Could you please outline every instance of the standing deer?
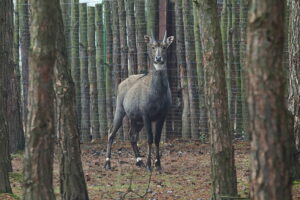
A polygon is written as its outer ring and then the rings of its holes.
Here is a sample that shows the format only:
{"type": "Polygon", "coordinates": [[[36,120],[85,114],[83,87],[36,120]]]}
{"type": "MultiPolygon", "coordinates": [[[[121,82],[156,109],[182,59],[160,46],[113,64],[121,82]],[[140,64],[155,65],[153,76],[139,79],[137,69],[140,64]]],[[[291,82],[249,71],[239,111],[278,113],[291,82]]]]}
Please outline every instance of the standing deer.
{"type": "Polygon", "coordinates": [[[136,165],[141,167],[145,166],[141,158],[137,144],[138,134],[144,125],[147,133],[148,146],[147,161],[146,166],[148,170],[151,170],[151,154],[153,139],[154,139],[156,148],[156,155],[155,166],[157,170],[161,170],[159,147],[163,125],[167,114],[168,109],[171,104],[171,94],[168,79],[166,61],[167,49],[174,40],[174,36],[166,37],[166,32],[163,39],[160,43],[152,37],[145,35],[144,37],[145,41],[151,48],[151,57],[154,67],[153,71],[146,74],[131,75],[119,84],[116,103],[116,109],[114,117],[113,126],[108,137],[107,152],[105,164],[105,169],[111,169],[111,148],[117,132],[122,124],[122,120],[126,114],[130,121],[130,128],[129,132],[131,144],[136,158],[136,165]],[[153,138],[152,122],[156,122],[155,131],[155,138],[153,138]]]}

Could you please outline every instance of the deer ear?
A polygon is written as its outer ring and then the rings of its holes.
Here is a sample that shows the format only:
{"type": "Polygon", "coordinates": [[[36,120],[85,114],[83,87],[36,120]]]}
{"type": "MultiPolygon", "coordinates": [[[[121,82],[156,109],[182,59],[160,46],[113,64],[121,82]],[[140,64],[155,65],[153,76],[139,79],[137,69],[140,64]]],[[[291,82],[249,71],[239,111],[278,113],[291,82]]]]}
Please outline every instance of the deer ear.
{"type": "Polygon", "coordinates": [[[174,36],[169,36],[166,41],[166,42],[167,47],[171,46],[170,45],[174,40],[174,36]]]}
{"type": "Polygon", "coordinates": [[[144,39],[146,43],[150,43],[152,39],[150,36],[146,35],[145,34],[144,39]]]}

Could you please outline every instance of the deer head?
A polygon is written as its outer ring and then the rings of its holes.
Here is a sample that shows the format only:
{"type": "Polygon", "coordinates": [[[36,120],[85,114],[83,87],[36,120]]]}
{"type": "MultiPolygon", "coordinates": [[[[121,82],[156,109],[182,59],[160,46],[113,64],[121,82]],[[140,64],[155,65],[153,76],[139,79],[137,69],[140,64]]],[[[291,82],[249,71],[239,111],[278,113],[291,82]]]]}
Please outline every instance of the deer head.
{"type": "Polygon", "coordinates": [[[166,31],[164,37],[162,41],[156,41],[154,38],[147,35],[144,36],[145,41],[149,46],[151,51],[151,55],[150,56],[153,62],[154,66],[156,70],[161,70],[166,69],[166,65],[167,49],[173,41],[174,40],[174,36],[171,36],[167,37],[167,34],[166,31]]]}

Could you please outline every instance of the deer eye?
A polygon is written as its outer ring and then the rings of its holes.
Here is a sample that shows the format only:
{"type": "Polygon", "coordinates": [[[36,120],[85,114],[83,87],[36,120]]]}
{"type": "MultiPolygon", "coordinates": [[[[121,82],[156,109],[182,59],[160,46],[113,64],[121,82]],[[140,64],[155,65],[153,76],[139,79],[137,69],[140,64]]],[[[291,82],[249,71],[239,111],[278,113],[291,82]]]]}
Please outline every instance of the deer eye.
{"type": "Polygon", "coordinates": [[[155,49],[154,45],[153,47],[152,45],[152,49],[155,49]]]}

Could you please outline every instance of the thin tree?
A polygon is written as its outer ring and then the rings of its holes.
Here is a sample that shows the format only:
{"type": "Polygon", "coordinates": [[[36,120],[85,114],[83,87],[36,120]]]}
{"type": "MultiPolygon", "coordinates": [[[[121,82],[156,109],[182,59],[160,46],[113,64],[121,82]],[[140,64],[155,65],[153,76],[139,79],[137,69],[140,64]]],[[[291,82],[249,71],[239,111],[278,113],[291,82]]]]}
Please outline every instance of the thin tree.
{"type": "Polygon", "coordinates": [[[87,52],[88,47],[87,34],[87,4],[85,3],[80,3],[79,6],[79,19],[80,41],[80,75],[81,97],[81,138],[83,142],[89,142],[91,138],[90,137],[90,101],[89,88],[88,67],[88,56],[87,52]]]}
{"type": "Polygon", "coordinates": [[[8,69],[12,68],[14,67],[13,44],[13,0],[6,0],[0,2],[0,56],[0,110],[0,178],[0,193],[10,193],[12,192],[9,180],[9,176],[8,174],[10,166],[9,149],[9,132],[7,124],[8,122],[8,115],[6,112],[7,103],[8,83],[8,69]]]}
{"type": "Polygon", "coordinates": [[[191,127],[191,135],[192,139],[199,139],[199,108],[198,83],[196,73],[197,75],[197,67],[195,61],[196,60],[194,36],[193,25],[193,17],[192,13],[193,13],[192,1],[188,0],[183,0],[182,4],[183,8],[183,20],[184,30],[185,50],[185,54],[187,70],[187,74],[189,98],[190,109],[191,127]]]}
{"type": "Polygon", "coordinates": [[[187,73],[185,57],[184,35],[183,25],[182,4],[182,0],[176,0],[175,4],[176,26],[176,51],[178,67],[180,72],[180,85],[182,100],[182,114],[181,119],[182,123],[181,136],[186,139],[190,138],[190,131],[191,127],[190,120],[190,108],[188,90],[187,77],[187,73]]]}
{"type": "Polygon", "coordinates": [[[23,103],[22,108],[23,119],[24,125],[25,125],[27,117],[27,113],[28,95],[28,65],[29,49],[30,43],[29,22],[29,5],[28,0],[23,0],[20,4],[18,8],[19,9],[20,25],[20,45],[21,49],[22,77],[22,99],[23,103]]]}
{"type": "Polygon", "coordinates": [[[252,137],[251,147],[252,151],[251,178],[251,198],[255,200],[262,200],[266,199],[279,200],[283,199],[288,200],[292,199],[291,194],[291,186],[289,178],[288,161],[286,150],[286,144],[288,133],[287,112],[285,98],[285,81],[284,66],[282,66],[284,37],[284,0],[277,0],[273,1],[263,0],[252,0],[250,9],[248,24],[247,49],[247,77],[249,121],[249,130],[252,137]]]}
{"type": "Polygon", "coordinates": [[[226,91],[225,70],[223,52],[220,28],[217,13],[217,6],[216,1],[206,0],[198,0],[198,6],[200,17],[200,25],[202,29],[201,35],[201,39],[203,47],[203,58],[205,78],[205,91],[208,114],[208,123],[211,147],[212,193],[212,199],[220,199],[224,196],[237,197],[237,188],[236,171],[234,161],[234,151],[232,143],[232,134],[230,131],[229,112],[228,108],[226,91]]]}
{"type": "MultiPolygon", "coordinates": [[[[58,21],[56,45],[57,49],[56,56],[56,60],[54,72],[54,85],[56,97],[56,114],[57,116],[56,121],[58,142],[60,157],[59,155],[60,163],[60,182],[61,196],[62,200],[77,199],[87,200],[88,198],[87,188],[82,167],[81,158],[79,131],[77,124],[75,94],[75,86],[71,76],[71,71],[69,66],[69,62],[66,45],[64,28],[62,19],[63,20],[60,8],[57,4],[54,11],[58,17],[58,21]]],[[[58,4],[58,0],[54,1],[58,4]]]]}
{"type": "Polygon", "coordinates": [[[107,134],[107,126],[106,105],[106,94],[105,79],[105,75],[104,54],[104,35],[103,14],[103,8],[102,4],[96,4],[96,57],[96,64],[97,76],[98,98],[98,108],[99,116],[100,132],[100,136],[103,137],[107,134]]]}
{"type": "Polygon", "coordinates": [[[91,133],[93,141],[94,142],[98,142],[100,138],[99,125],[98,101],[97,86],[96,54],[95,43],[95,7],[88,7],[88,27],[87,25],[88,31],[88,60],[89,58],[88,65],[89,84],[90,104],[90,115],[91,133]]]}
{"type": "MultiPolygon", "coordinates": [[[[72,78],[74,82],[75,86],[76,106],[76,110],[78,126],[79,127],[81,127],[81,107],[80,80],[80,68],[79,39],[79,22],[78,24],[79,18],[79,0],[72,0],[72,5],[71,10],[72,8],[71,17],[71,64],[71,68],[72,78]]],[[[79,132],[81,132],[81,128],[79,130],[79,132]]]]}
{"type": "Polygon", "coordinates": [[[106,33],[105,31],[106,45],[106,62],[105,60],[106,68],[106,76],[105,74],[106,80],[106,104],[107,118],[108,128],[112,127],[113,117],[113,113],[112,94],[113,90],[112,85],[112,64],[113,46],[112,29],[111,24],[112,26],[111,15],[111,8],[110,3],[109,1],[105,1],[103,2],[104,12],[104,21],[105,27],[106,33]]]}
{"type": "Polygon", "coordinates": [[[29,95],[28,114],[26,130],[26,143],[24,173],[24,200],[43,199],[55,199],[53,188],[53,156],[55,132],[54,127],[54,104],[53,79],[56,56],[56,47],[57,33],[59,26],[59,13],[57,13],[59,5],[59,0],[49,1],[30,0],[32,10],[30,32],[32,40],[30,48],[29,67],[29,95]]]}
{"type": "Polygon", "coordinates": [[[128,50],[129,70],[129,75],[136,74],[137,72],[137,57],[136,38],[135,22],[134,9],[134,0],[127,0],[125,1],[126,17],[126,25],[128,37],[128,50]]]}

